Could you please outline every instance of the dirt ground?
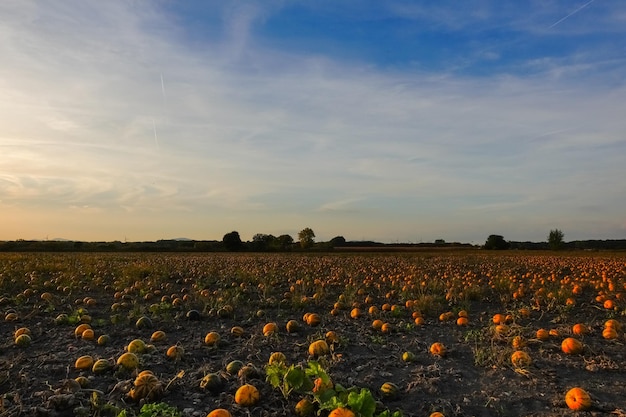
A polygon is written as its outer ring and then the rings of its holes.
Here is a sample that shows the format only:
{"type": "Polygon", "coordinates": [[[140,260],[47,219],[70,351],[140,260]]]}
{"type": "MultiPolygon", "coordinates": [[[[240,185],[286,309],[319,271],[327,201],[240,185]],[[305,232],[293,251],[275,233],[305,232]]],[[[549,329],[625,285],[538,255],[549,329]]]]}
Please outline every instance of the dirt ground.
{"type": "MultiPolygon", "coordinates": [[[[0,416],[116,416],[121,409],[128,409],[128,417],[136,414],[142,405],[128,399],[127,392],[135,375],[117,368],[101,374],[74,369],[74,362],[82,355],[108,359],[114,363],[131,340],[138,338],[148,341],[155,330],[165,330],[167,340],[154,343],[154,351],[140,355],[141,369],[151,369],[167,388],[161,400],[176,408],[185,416],[204,416],[215,408],[227,408],[235,416],[295,416],[294,405],[302,396],[294,395],[287,399],[266,382],[262,371],[271,353],[281,350],[292,364],[307,361],[308,343],[333,329],[341,338],[332,355],[323,361],[333,381],[347,387],[354,386],[369,388],[386,409],[403,411],[404,416],[428,416],[436,410],[447,416],[563,416],[567,415],[626,416],[626,353],[623,334],[618,340],[606,341],[600,336],[607,313],[591,303],[581,303],[569,311],[532,312],[531,316],[511,323],[511,331],[525,337],[533,365],[522,371],[514,368],[509,360],[512,350],[508,338],[492,334],[491,316],[502,311],[501,304],[488,299],[476,300],[466,307],[470,314],[470,325],[459,327],[453,321],[441,322],[437,315],[427,316],[425,325],[413,327],[410,314],[381,313],[381,317],[391,325],[392,332],[385,334],[372,328],[372,317],[351,318],[347,309],[335,316],[328,314],[336,297],[328,297],[329,301],[298,305],[248,297],[245,293],[231,316],[218,315],[216,310],[192,301],[158,314],[150,314],[148,308],[156,301],[140,299],[138,294],[129,293],[127,306],[112,312],[112,304],[118,301],[110,287],[85,285],[85,290],[76,289],[67,297],[62,291],[56,294],[54,307],[40,303],[41,288],[28,297],[19,297],[7,291],[1,300],[0,312],[17,312],[17,321],[0,321],[0,416]],[[225,367],[232,359],[251,364],[262,372],[245,380],[260,389],[261,399],[257,406],[246,408],[234,404],[234,392],[244,382],[238,376],[225,374],[225,367]],[[107,333],[111,340],[105,345],[74,337],[75,323],[55,324],[55,318],[62,313],[72,316],[81,305],[76,301],[88,296],[95,298],[97,303],[87,308],[96,337],[107,333]],[[571,334],[571,326],[578,322],[585,322],[592,331],[581,339],[586,347],[581,355],[565,355],[560,348],[561,341],[571,334]],[[568,409],[564,400],[567,390],[576,386],[584,387],[592,396],[593,404],[591,411],[577,413],[568,409]],[[200,388],[200,379],[209,372],[222,372],[225,384],[218,393],[200,388]],[[31,330],[32,342],[28,347],[16,346],[12,334],[22,326],[31,330]],[[378,388],[388,380],[400,387],[400,395],[391,400],[382,398],[378,388]],[[164,353],[174,343],[184,347],[185,355],[178,361],[169,360],[164,353]],[[323,322],[317,327],[307,326],[301,319],[305,312],[318,312],[323,322]],[[204,335],[215,330],[222,336],[219,346],[210,348],[203,343],[204,335]],[[536,340],[534,334],[538,328],[555,329],[560,334],[545,341],[536,340]],[[437,340],[449,349],[445,358],[429,354],[429,346],[437,340]],[[272,337],[263,337],[262,326],[271,320],[279,325],[279,334],[272,337]],[[290,334],[284,330],[286,321],[296,319],[302,324],[298,332],[290,334]],[[144,314],[151,318],[152,326],[138,329],[134,320],[144,314]],[[89,380],[87,387],[79,388],[70,381],[81,375],[89,380]],[[415,352],[415,360],[407,363],[401,359],[404,351],[415,352]],[[186,318],[190,308],[201,312],[199,321],[186,318]],[[240,338],[230,333],[233,326],[241,326],[245,333],[240,338]]],[[[168,281],[167,294],[182,294],[189,290],[190,282],[175,276],[168,281]]],[[[279,294],[289,289],[285,287],[275,290],[279,294]]]]}

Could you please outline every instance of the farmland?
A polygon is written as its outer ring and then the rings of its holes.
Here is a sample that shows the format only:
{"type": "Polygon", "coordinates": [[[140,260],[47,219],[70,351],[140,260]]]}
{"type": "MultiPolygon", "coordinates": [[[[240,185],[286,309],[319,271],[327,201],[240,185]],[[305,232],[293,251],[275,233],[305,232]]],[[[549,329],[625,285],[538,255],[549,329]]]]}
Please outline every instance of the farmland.
{"type": "Polygon", "coordinates": [[[336,408],[348,408],[355,416],[428,416],[437,411],[446,416],[550,416],[577,415],[566,400],[566,393],[577,386],[589,394],[590,402],[578,405],[596,415],[626,415],[626,355],[622,325],[626,325],[626,253],[490,253],[478,251],[451,252],[338,254],[19,254],[0,254],[0,341],[0,416],[136,416],[151,406],[184,415],[204,417],[214,409],[226,409],[233,416],[266,416],[327,415],[336,408]],[[253,385],[258,391],[246,405],[239,387],[253,385]],[[124,353],[132,353],[137,362],[120,360],[124,353]]]}

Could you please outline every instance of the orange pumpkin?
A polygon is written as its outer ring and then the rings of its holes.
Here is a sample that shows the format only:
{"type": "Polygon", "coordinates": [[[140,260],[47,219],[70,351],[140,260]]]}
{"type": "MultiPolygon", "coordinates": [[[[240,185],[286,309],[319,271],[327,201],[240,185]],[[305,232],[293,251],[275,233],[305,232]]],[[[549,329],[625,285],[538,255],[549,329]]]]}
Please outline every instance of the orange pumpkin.
{"type": "Polygon", "coordinates": [[[579,340],[570,337],[563,340],[561,346],[562,351],[566,354],[578,354],[582,352],[583,348],[583,344],[579,340]]]}
{"type": "Polygon", "coordinates": [[[537,339],[544,341],[550,338],[548,337],[550,336],[548,330],[544,329],[539,329],[538,331],[537,329],[536,335],[537,339]]]}
{"type": "Polygon", "coordinates": [[[572,332],[574,335],[581,336],[587,334],[589,330],[588,329],[585,325],[581,323],[576,323],[572,328],[572,332]]]}
{"type": "Polygon", "coordinates": [[[207,417],[232,417],[232,415],[228,410],[220,408],[221,409],[215,409],[208,413],[207,417]]]}
{"type": "Polygon", "coordinates": [[[446,355],[447,351],[446,347],[441,343],[439,342],[434,342],[430,347],[430,353],[436,356],[442,357],[446,355]]]}
{"type": "Polygon", "coordinates": [[[245,384],[238,388],[235,394],[235,402],[239,405],[246,407],[250,407],[254,405],[258,402],[260,398],[260,394],[257,388],[250,384],[245,384]]]}
{"type": "Polygon", "coordinates": [[[328,417],[355,417],[355,413],[349,409],[343,407],[339,407],[331,411],[328,417]]]}
{"type": "Polygon", "coordinates": [[[300,325],[298,321],[294,320],[289,320],[286,324],[286,329],[288,333],[295,333],[299,331],[300,329],[300,325]]]}
{"type": "Polygon", "coordinates": [[[183,347],[179,345],[173,345],[168,348],[166,352],[166,356],[171,359],[177,361],[183,358],[185,352],[183,347]]]}
{"type": "Polygon", "coordinates": [[[310,355],[314,357],[317,357],[326,355],[330,353],[330,349],[326,341],[324,340],[318,340],[311,343],[308,350],[310,355]]]}
{"type": "Polygon", "coordinates": [[[571,389],[566,393],[565,400],[568,407],[573,410],[588,410],[591,406],[591,397],[584,389],[577,387],[571,389]]]}
{"type": "Polygon", "coordinates": [[[208,346],[212,347],[217,345],[221,339],[220,334],[214,331],[211,331],[206,334],[204,339],[204,343],[208,346]]]}
{"type": "Polygon", "coordinates": [[[315,408],[314,404],[307,398],[303,398],[296,404],[295,409],[296,414],[301,417],[306,417],[310,416],[314,414],[315,408]]]}
{"type": "Polygon", "coordinates": [[[129,393],[129,395],[133,400],[138,401],[142,399],[146,399],[150,401],[153,401],[160,398],[163,394],[163,386],[155,375],[151,373],[145,373],[137,376],[134,382],[134,386],[129,393]]]}
{"type": "Polygon", "coordinates": [[[617,339],[618,338],[618,334],[615,328],[609,327],[605,328],[604,327],[602,334],[603,338],[609,340],[617,339]]]}
{"type": "Polygon", "coordinates": [[[75,363],[75,368],[81,370],[91,369],[93,367],[94,361],[93,357],[92,357],[88,355],[85,355],[78,358],[75,363]]]}
{"type": "Polygon", "coordinates": [[[319,325],[321,322],[321,317],[316,313],[311,313],[307,316],[306,321],[307,325],[314,327],[319,325]]]}
{"type": "Polygon", "coordinates": [[[264,336],[268,337],[273,335],[277,333],[278,329],[278,327],[276,323],[272,322],[265,324],[262,331],[264,336]]]}
{"type": "Polygon", "coordinates": [[[531,363],[532,361],[530,356],[526,352],[519,350],[518,350],[513,353],[511,357],[511,361],[514,367],[519,368],[523,368],[528,367],[531,363]]]}
{"type": "Polygon", "coordinates": [[[132,370],[136,369],[139,365],[139,361],[138,357],[134,353],[128,352],[126,352],[119,357],[117,361],[117,365],[122,367],[128,370],[132,370]]]}

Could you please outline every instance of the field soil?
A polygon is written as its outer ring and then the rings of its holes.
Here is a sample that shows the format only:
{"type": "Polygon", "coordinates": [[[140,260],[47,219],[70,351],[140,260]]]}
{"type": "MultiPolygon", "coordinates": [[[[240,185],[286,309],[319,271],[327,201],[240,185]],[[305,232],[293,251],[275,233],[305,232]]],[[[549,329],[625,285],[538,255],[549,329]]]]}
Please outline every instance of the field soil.
{"type": "Polygon", "coordinates": [[[512,255],[488,256],[481,254],[443,255],[322,255],[308,256],[274,255],[16,254],[0,256],[1,285],[0,312],[17,315],[0,322],[0,416],[117,416],[123,409],[128,417],[138,415],[143,403],[131,400],[128,394],[138,370],[150,369],[166,389],[158,401],[165,402],[185,416],[203,417],[216,408],[226,408],[235,416],[295,416],[294,406],[305,394],[293,393],[287,398],[265,380],[264,369],[272,352],[284,352],[289,363],[307,363],[309,343],[333,331],[340,337],[331,354],[319,359],[333,380],[343,386],[368,388],[384,409],[399,410],[407,417],[428,416],[436,410],[447,416],[626,416],[626,351],[623,332],[614,341],[602,338],[603,323],[611,317],[626,325],[621,308],[607,309],[595,301],[596,291],[587,286],[569,307],[560,301],[541,303],[529,296],[520,300],[488,288],[471,297],[455,298],[433,286],[433,293],[415,293],[413,298],[433,303],[422,308],[425,324],[415,325],[411,309],[404,302],[402,274],[426,281],[453,279],[452,271],[473,271],[478,279],[486,279],[485,265],[517,278],[533,271],[535,260],[547,277],[546,261],[556,274],[569,275],[585,272],[588,265],[598,261],[616,268],[615,274],[623,286],[625,262],[621,256],[604,259],[568,257],[533,260],[512,255]],[[140,369],[130,372],[114,364],[134,338],[154,346],[139,355],[140,369]],[[579,385],[591,395],[592,407],[583,413],[570,410],[565,404],[565,392],[579,385]],[[590,331],[579,338],[585,347],[581,354],[567,355],[561,351],[561,340],[571,336],[574,323],[584,323],[590,331]],[[234,393],[244,382],[257,386],[262,397],[254,407],[235,405],[234,393]],[[512,336],[522,336],[533,364],[519,369],[511,364],[512,336]],[[83,355],[108,359],[113,366],[103,373],[75,369],[75,361],[83,355]],[[254,366],[258,372],[243,376],[227,374],[226,366],[235,359],[254,366]],[[224,385],[214,392],[200,387],[201,378],[210,373],[220,373],[224,385]],[[79,322],[88,320],[95,333],[95,340],[85,340],[74,334],[79,322]],[[509,314],[508,332],[498,335],[492,319],[496,313],[509,314]],[[29,328],[32,342],[27,346],[17,346],[13,337],[16,329],[29,328]],[[397,397],[387,399],[378,391],[384,382],[392,382],[400,388],[397,397]],[[174,345],[183,346],[185,355],[175,360],[166,356],[167,349],[174,345]],[[444,357],[432,355],[428,350],[435,341],[448,347],[444,357]],[[304,313],[318,313],[321,324],[309,327],[303,320],[304,313]],[[208,347],[203,340],[209,331],[219,332],[220,343],[208,347]],[[261,330],[267,322],[276,322],[279,332],[266,337],[261,330]],[[371,326],[376,317],[391,325],[387,334],[371,326]],[[469,324],[459,327],[455,320],[460,310],[468,311],[469,324]],[[535,333],[541,328],[554,331],[547,340],[538,340],[535,333]],[[288,333],[284,327],[290,319],[301,324],[296,332],[288,333]],[[151,335],[157,330],[165,331],[166,340],[150,342],[151,335]],[[382,310],[385,303],[402,306],[394,312],[382,310]],[[362,316],[353,319],[349,314],[357,304],[362,316]],[[442,321],[439,314],[450,311],[455,318],[442,321]],[[149,317],[149,325],[137,326],[138,318],[149,317]],[[414,353],[413,361],[402,360],[404,351],[414,353]],[[77,385],[75,379],[86,376],[87,385],[77,385]],[[237,325],[243,329],[242,336],[230,332],[237,325]],[[109,342],[100,345],[96,340],[106,334],[109,342]],[[371,316],[367,311],[372,304],[379,310],[371,316]],[[518,314],[521,308],[528,308],[530,316],[518,314]],[[50,300],[42,300],[43,292],[53,295],[50,300]]]}

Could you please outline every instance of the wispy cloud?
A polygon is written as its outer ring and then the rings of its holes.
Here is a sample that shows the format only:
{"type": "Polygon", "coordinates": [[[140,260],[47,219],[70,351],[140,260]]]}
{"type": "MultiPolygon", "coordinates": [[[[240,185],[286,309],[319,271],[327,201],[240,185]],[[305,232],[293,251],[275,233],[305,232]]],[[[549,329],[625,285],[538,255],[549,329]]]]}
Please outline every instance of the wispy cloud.
{"type": "MultiPolygon", "coordinates": [[[[215,6],[221,27],[209,36],[190,43],[184,28],[156,3],[140,4],[65,2],[62,6],[23,2],[19,8],[0,3],[0,52],[4,62],[0,69],[0,110],[5,121],[0,128],[0,205],[15,208],[64,207],[75,211],[120,210],[135,220],[143,213],[177,213],[188,218],[229,219],[244,234],[255,234],[252,212],[258,223],[278,228],[299,227],[308,217],[332,237],[338,220],[331,216],[358,212],[351,227],[358,229],[373,221],[367,214],[392,215],[398,223],[413,224],[415,217],[428,218],[435,229],[447,223],[432,223],[439,212],[457,215],[478,225],[487,224],[495,211],[506,211],[513,223],[530,222],[549,207],[548,220],[560,218],[558,213],[612,196],[611,204],[622,204],[615,178],[622,176],[625,122],[620,113],[626,90],[620,80],[622,61],[597,61],[587,50],[565,57],[529,56],[518,63],[518,72],[505,68],[489,75],[458,72],[454,62],[445,72],[383,67],[337,57],[283,50],[257,38],[258,29],[286,4],[246,2],[215,6]]],[[[539,20],[544,26],[559,10],[542,6],[532,23],[521,6],[498,6],[492,2],[479,2],[478,11],[465,16],[460,10],[393,1],[378,10],[388,15],[430,21],[432,28],[478,31],[478,26],[527,28],[525,36],[539,36],[533,30],[539,20]]],[[[391,232],[371,228],[372,239],[400,238],[403,227],[386,224],[391,232]]],[[[506,50],[483,50],[483,59],[503,60],[506,50]]],[[[600,1],[583,11],[599,13],[600,1]]],[[[172,236],[184,234],[171,222],[172,236]]],[[[206,233],[219,233],[215,226],[205,226],[206,233]]]]}

